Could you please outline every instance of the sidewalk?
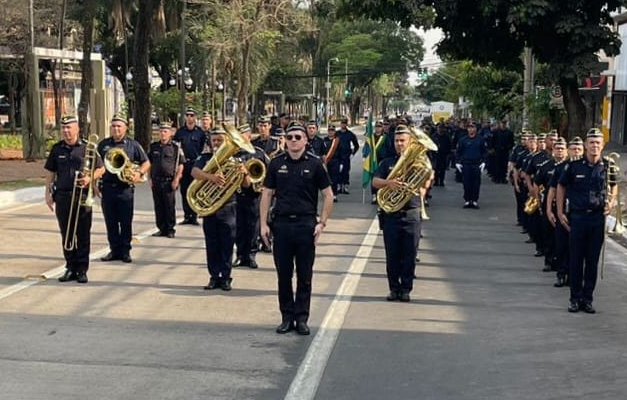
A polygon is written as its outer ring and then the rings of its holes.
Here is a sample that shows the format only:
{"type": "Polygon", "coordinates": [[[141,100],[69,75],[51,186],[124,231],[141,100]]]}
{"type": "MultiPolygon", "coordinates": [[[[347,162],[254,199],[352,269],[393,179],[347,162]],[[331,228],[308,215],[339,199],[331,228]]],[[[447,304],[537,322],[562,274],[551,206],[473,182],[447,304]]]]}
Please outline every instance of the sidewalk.
{"type": "Polygon", "coordinates": [[[23,202],[29,202],[43,200],[43,190],[45,173],[43,167],[45,160],[37,160],[30,163],[20,159],[14,159],[12,160],[0,160],[0,184],[3,183],[19,181],[29,181],[31,187],[15,190],[0,190],[0,209],[8,207],[16,203],[23,202]]]}

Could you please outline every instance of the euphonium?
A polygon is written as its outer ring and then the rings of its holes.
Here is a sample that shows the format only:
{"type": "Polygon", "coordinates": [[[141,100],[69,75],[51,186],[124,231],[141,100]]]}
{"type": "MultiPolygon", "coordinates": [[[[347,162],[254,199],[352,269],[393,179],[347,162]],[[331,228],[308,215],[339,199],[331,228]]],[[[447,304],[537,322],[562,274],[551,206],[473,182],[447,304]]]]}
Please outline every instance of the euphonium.
{"type": "Polygon", "coordinates": [[[617,234],[621,234],[625,232],[625,227],[623,223],[622,210],[622,205],[620,195],[620,186],[618,181],[620,174],[620,168],[617,160],[620,158],[620,154],[613,152],[607,156],[610,161],[607,173],[606,179],[607,201],[610,205],[614,200],[612,194],[612,186],[616,185],[617,190],[616,193],[616,203],[613,209],[614,213],[615,221],[614,225],[608,229],[607,233],[617,234]]]}
{"type": "Polygon", "coordinates": [[[529,196],[526,201],[524,207],[524,212],[529,215],[533,214],[537,211],[540,206],[542,197],[544,192],[544,187],[545,186],[541,185],[538,192],[538,197],[529,195],[529,196]]]}
{"type": "Polygon", "coordinates": [[[248,172],[252,187],[255,192],[260,192],[266,175],[266,166],[264,162],[256,158],[250,158],[245,164],[246,169],[248,172]]]}
{"type": "MultiPolygon", "coordinates": [[[[119,180],[130,185],[134,184],[133,176],[139,170],[139,166],[131,162],[125,151],[121,148],[113,147],[108,150],[104,158],[104,165],[107,171],[118,176],[119,180]]],[[[141,182],[145,182],[147,177],[142,176],[141,182]]]]}
{"type": "MultiPolygon", "coordinates": [[[[221,173],[226,182],[222,187],[210,181],[194,179],[188,189],[186,197],[192,210],[202,217],[216,213],[224,204],[240,187],[244,177],[240,172],[241,161],[233,157],[240,149],[251,153],[255,153],[254,146],[244,139],[237,129],[233,126],[223,123],[222,126],[225,131],[226,140],[215,152],[202,170],[210,174],[221,173]]],[[[251,179],[256,179],[253,174],[265,176],[265,164],[262,174],[258,163],[254,161],[246,167],[252,170],[251,179]]],[[[263,163],[257,160],[261,165],[263,163]]]]}
{"type": "Polygon", "coordinates": [[[430,150],[437,150],[437,146],[423,131],[410,128],[412,139],[409,145],[401,155],[388,176],[388,179],[399,179],[403,184],[402,188],[395,190],[385,187],[382,188],[377,191],[377,202],[382,210],[389,214],[401,210],[408,201],[414,196],[420,196],[420,188],[424,186],[431,177],[432,166],[426,154],[430,150]]]}
{"type": "Polygon", "coordinates": [[[76,237],[80,212],[81,207],[92,207],[94,203],[93,188],[93,180],[97,155],[98,135],[94,134],[89,136],[86,146],[85,155],[82,171],[75,171],[75,176],[68,216],[67,226],[63,246],[64,250],[69,251],[74,250],[77,245],[76,237]],[[87,190],[87,195],[83,200],[83,193],[86,188],[79,186],[79,181],[82,176],[89,176],[90,180],[87,190]]]}

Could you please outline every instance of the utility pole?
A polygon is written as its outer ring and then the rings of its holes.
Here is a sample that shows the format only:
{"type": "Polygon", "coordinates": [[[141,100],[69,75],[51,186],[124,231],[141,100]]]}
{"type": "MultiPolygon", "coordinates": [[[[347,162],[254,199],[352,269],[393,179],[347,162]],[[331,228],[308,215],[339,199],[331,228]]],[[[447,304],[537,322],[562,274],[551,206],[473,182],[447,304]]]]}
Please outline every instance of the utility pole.
{"type": "Polygon", "coordinates": [[[186,56],[185,49],[185,38],[186,34],[185,25],[185,15],[187,4],[187,0],[182,0],[181,24],[180,26],[181,30],[179,62],[181,74],[178,78],[179,79],[180,101],[180,108],[179,127],[182,127],[185,123],[186,100],[185,99],[185,83],[184,85],[185,75],[186,56]]]}
{"type": "Polygon", "coordinates": [[[532,51],[530,47],[525,47],[524,52],[524,68],[523,99],[523,108],[522,127],[527,128],[529,124],[529,112],[527,100],[528,96],[533,92],[532,90],[534,86],[534,64],[533,55],[532,51]]]}

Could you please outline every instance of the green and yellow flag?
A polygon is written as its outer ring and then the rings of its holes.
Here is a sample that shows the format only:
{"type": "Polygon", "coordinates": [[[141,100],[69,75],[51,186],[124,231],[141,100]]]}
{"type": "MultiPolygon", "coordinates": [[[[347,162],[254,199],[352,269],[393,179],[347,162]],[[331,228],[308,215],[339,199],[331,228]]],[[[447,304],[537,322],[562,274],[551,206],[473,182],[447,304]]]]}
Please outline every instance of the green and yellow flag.
{"type": "Polygon", "coordinates": [[[362,185],[364,189],[369,187],[378,165],[374,135],[374,129],[372,117],[372,113],[370,111],[366,125],[365,137],[365,141],[362,152],[363,160],[362,185]]]}

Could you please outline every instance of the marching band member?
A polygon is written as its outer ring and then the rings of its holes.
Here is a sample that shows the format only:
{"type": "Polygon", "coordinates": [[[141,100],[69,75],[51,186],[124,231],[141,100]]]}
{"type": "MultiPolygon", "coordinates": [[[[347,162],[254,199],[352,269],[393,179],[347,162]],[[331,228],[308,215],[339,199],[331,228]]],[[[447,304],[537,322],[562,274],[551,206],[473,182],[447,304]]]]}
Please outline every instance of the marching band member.
{"type": "MultiPolygon", "coordinates": [[[[207,262],[210,279],[204,290],[211,290],[219,288],[225,291],[232,290],[231,281],[232,257],[236,231],[236,207],[235,194],[233,194],[216,213],[203,218],[203,229],[207,262]]],[[[202,170],[225,140],[225,132],[222,128],[213,130],[211,135],[212,153],[202,153],[196,160],[191,172],[193,178],[198,180],[209,181],[221,186],[227,183],[224,176],[218,171],[213,174],[202,170]]],[[[245,188],[250,186],[250,180],[242,163],[240,172],[245,175],[242,185],[245,188]]]]}
{"type": "Polygon", "coordinates": [[[156,225],[159,230],[151,236],[165,236],[169,238],[175,238],[176,211],[175,206],[175,193],[179,186],[185,162],[185,160],[181,146],[172,140],[172,129],[171,124],[167,122],[161,123],[159,132],[160,140],[153,142],[150,146],[148,154],[149,160],[151,164],[150,175],[150,184],[152,192],[155,213],[156,225]]]}
{"type": "Polygon", "coordinates": [[[102,209],[105,221],[110,251],[106,256],[102,257],[101,261],[121,260],[126,263],[131,263],[132,259],[130,255],[132,235],[132,226],[134,203],[134,185],[143,181],[150,167],[150,163],[144,150],[138,142],[126,136],[128,125],[127,120],[119,116],[114,116],[111,122],[111,137],[101,141],[98,146],[98,152],[104,160],[111,149],[118,148],[123,150],[129,161],[137,166],[137,170],[132,173],[132,182],[125,182],[119,179],[119,175],[106,171],[102,178],[102,209]]]}
{"type": "Polygon", "coordinates": [[[79,283],[88,283],[87,273],[89,266],[90,240],[90,231],[92,223],[92,207],[81,205],[85,200],[88,194],[87,188],[100,178],[104,172],[101,160],[93,148],[93,160],[86,161],[86,155],[87,143],[79,138],[79,132],[78,119],[73,116],[67,116],[61,119],[61,127],[63,138],[52,147],[44,166],[46,171],[45,184],[45,201],[51,211],[55,212],[64,245],[63,254],[66,262],[64,274],[59,278],[60,283],[75,280],[79,283]],[[92,176],[85,171],[93,168],[92,176]],[[86,162],[96,163],[91,168],[86,162]],[[67,235],[75,235],[73,240],[67,235]],[[76,190],[77,186],[84,190],[76,190]],[[71,243],[70,247],[65,245],[71,243]],[[76,227],[75,232],[72,226],[76,227]]]}

